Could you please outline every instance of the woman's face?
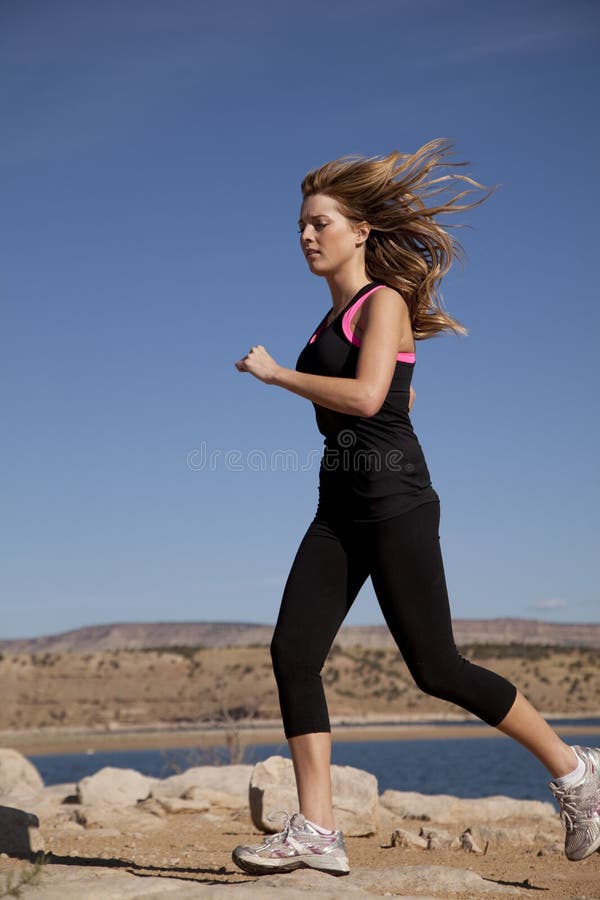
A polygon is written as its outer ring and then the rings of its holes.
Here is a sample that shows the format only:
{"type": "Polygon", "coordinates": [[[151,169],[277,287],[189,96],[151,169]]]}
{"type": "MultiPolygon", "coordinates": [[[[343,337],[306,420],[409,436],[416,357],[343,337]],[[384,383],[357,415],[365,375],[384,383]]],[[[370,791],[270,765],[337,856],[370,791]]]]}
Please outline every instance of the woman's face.
{"type": "Polygon", "coordinates": [[[298,224],[300,235],[301,248],[312,272],[319,275],[326,275],[334,272],[356,256],[357,252],[364,252],[362,245],[367,236],[362,233],[359,225],[345,217],[340,211],[336,200],[324,194],[315,194],[305,199],[302,205],[298,224]]]}

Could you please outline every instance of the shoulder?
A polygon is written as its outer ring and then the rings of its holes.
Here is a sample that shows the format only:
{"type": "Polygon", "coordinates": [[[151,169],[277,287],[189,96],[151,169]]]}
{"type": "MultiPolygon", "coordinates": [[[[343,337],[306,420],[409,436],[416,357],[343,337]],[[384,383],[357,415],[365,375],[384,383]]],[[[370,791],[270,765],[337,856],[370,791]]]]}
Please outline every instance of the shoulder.
{"type": "Polygon", "coordinates": [[[378,343],[389,338],[396,343],[398,353],[407,352],[414,352],[414,341],[408,305],[400,292],[386,285],[381,285],[369,294],[352,323],[348,323],[349,330],[360,339],[364,338],[367,332],[373,332],[378,343]]]}
{"type": "Polygon", "coordinates": [[[368,298],[368,301],[378,300],[380,302],[408,307],[404,298],[398,290],[387,285],[377,285],[376,289],[372,292],[368,298]]]}
{"type": "Polygon", "coordinates": [[[362,305],[361,310],[361,325],[364,327],[371,318],[379,319],[381,317],[398,319],[402,320],[409,317],[409,310],[408,305],[400,292],[386,285],[381,285],[371,292],[362,305]]]}

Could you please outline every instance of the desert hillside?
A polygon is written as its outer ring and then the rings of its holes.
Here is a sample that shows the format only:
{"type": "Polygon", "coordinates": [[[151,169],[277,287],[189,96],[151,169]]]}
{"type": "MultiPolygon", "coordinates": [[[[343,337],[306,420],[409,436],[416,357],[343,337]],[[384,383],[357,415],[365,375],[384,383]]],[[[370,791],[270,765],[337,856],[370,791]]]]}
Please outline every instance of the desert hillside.
{"type": "MultiPolygon", "coordinates": [[[[57,727],[113,728],[133,725],[188,724],[278,718],[279,708],[267,645],[247,647],[211,648],[177,647],[147,650],[111,650],[87,652],[49,652],[4,655],[0,662],[3,701],[0,705],[0,731],[57,727]]],[[[352,718],[453,713],[468,716],[460,709],[419,692],[396,648],[348,646],[336,641],[323,671],[331,716],[352,718]]],[[[470,645],[460,648],[466,656],[512,679],[539,709],[546,712],[599,715],[600,708],[599,649],[529,645],[470,645]]]]}
{"type": "MultiPolygon", "coordinates": [[[[0,653],[26,653],[139,649],[174,646],[215,647],[242,647],[256,645],[268,645],[273,632],[273,624],[223,622],[142,622],[94,625],[56,634],[24,639],[0,640],[0,653]]],[[[493,619],[453,619],[455,637],[458,644],[517,643],[600,648],[600,623],[554,623],[537,620],[514,618],[493,619]]],[[[383,624],[371,626],[343,626],[336,639],[339,646],[346,647],[359,645],[372,648],[391,648],[395,646],[387,627],[383,624]]]]}

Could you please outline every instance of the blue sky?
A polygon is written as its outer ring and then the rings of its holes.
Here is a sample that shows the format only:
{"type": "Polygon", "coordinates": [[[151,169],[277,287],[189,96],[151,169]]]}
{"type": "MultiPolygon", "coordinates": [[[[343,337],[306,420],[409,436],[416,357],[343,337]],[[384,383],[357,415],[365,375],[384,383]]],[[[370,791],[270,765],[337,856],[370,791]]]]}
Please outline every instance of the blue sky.
{"type": "MultiPolygon", "coordinates": [[[[294,367],[298,353],[331,304],[326,283],[310,274],[298,247],[299,184],[307,170],[345,153],[412,152],[431,138],[449,137],[474,178],[499,188],[489,201],[458,220],[468,260],[443,282],[444,303],[471,331],[465,339],[450,335],[418,343],[412,420],[442,504],[440,533],[453,612],[456,617],[520,616],[560,621],[599,621],[598,335],[597,104],[600,15],[595,2],[543,0],[418,0],[251,2],[21,0],[0,4],[1,351],[2,433],[2,631],[5,637],[37,635],[100,622],[150,620],[274,621],[292,557],[316,507],[320,437],[309,402],[237,371],[233,363],[259,342],[283,365],[294,367]],[[277,451],[291,450],[296,470],[279,465],[277,451]]],[[[356,625],[383,621],[369,583],[346,621],[356,625]]]]}

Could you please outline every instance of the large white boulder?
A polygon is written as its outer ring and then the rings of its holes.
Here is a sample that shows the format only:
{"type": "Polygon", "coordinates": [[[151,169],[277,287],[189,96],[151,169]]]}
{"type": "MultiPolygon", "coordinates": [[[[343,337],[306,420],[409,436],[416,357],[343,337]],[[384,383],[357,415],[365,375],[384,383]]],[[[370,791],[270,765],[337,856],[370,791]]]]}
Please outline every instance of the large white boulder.
{"type": "Polygon", "coordinates": [[[502,796],[496,796],[471,799],[465,799],[447,795],[426,795],[413,792],[403,792],[387,789],[380,797],[380,804],[385,810],[401,819],[450,824],[467,827],[483,823],[496,823],[504,819],[522,819],[547,822],[557,816],[556,810],[550,802],[517,800],[502,796]]]}
{"type": "MultiPolygon", "coordinates": [[[[300,869],[283,874],[260,875],[257,897],[275,896],[279,900],[287,898],[300,900],[300,891],[310,893],[314,898],[336,900],[347,895],[368,896],[397,896],[407,900],[432,900],[434,895],[439,900],[450,895],[472,900],[481,896],[515,896],[522,897],[524,892],[518,887],[504,884],[481,876],[470,869],[451,866],[421,865],[398,865],[400,866],[378,868],[354,867],[341,883],[327,890],[332,879],[318,871],[300,869]]],[[[252,896],[253,884],[249,883],[239,888],[232,886],[227,888],[229,896],[238,897],[230,892],[237,889],[240,896],[252,896]]]]}
{"type": "Polygon", "coordinates": [[[193,767],[180,774],[155,782],[152,788],[152,796],[156,798],[177,798],[201,802],[205,801],[209,805],[216,805],[234,809],[247,808],[248,802],[249,786],[253,765],[238,765],[193,767]]]}
{"type": "Polygon", "coordinates": [[[79,781],[76,788],[76,793],[80,803],[88,805],[99,805],[130,806],[149,797],[155,780],[147,777],[132,769],[105,767],[94,774],[86,777],[79,781]]]}
{"type": "Polygon", "coordinates": [[[379,894],[383,892],[404,897],[410,894],[432,893],[439,897],[446,897],[450,894],[462,896],[470,900],[481,895],[515,895],[522,896],[522,891],[517,887],[502,884],[496,881],[483,877],[470,869],[451,866],[421,865],[401,865],[393,867],[387,867],[375,870],[359,869],[350,875],[354,884],[368,891],[379,894]]]}
{"type": "Polygon", "coordinates": [[[12,748],[0,748],[0,802],[10,797],[28,798],[37,794],[44,788],[44,783],[35,766],[22,754],[12,748]]]}

